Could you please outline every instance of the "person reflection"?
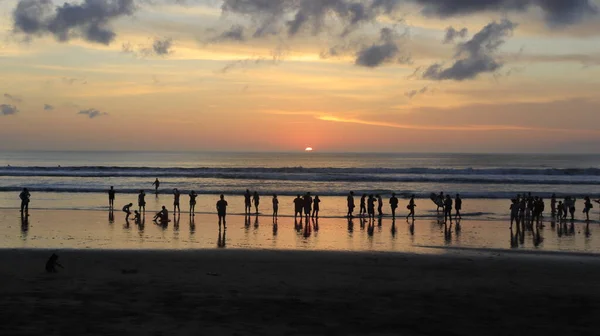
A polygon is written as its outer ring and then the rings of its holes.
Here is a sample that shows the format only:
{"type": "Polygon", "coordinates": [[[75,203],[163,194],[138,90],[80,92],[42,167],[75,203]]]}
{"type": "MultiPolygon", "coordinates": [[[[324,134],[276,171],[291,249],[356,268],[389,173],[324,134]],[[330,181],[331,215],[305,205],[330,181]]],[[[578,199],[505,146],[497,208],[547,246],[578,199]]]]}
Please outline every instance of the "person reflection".
{"type": "Polygon", "coordinates": [[[538,246],[542,243],[543,239],[540,233],[539,227],[536,224],[535,227],[533,230],[533,243],[535,247],[540,247],[538,246]]]}
{"type": "Polygon", "coordinates": [[[26,238],[29,228],[29,216],[26,214],[21,214],[21,233],[23,238],[26,238]]]}
{"type": "Polygon", "coordinates": [[[273,236],[276,236],[277,235],[278,227],[277,221],[275,220],[273,224],[273,236]]]}
{"type": "Polygon", "coordinates": [[[414,219],[410,222],[409,229],[411,236],[414,236],[415,228],[415,221],[414,219]]]}
{"type": "Polygon", "coordinates": [[[173,218],[174,222],[174,230],[177,231],[179,230],[180,220],[180,213],[175,213],[173,218]]]}
{"type": "Polygon", "coordinates": [[[246,214],[244,218],[245,222],[245,228],[248,229],[251,225],[251,218],[249,214],[247,216],[246,214]]]}
{"type": "Polygon", "coordinates": [[[452,239],[452,222],[450,222],[449,226],[448,223],[444,223],[444,230],[445,242],[447,243],[451,243],[452,239]]]}
{"type": "Polygon", "coordinates": [[[365,226],[366,222],[366,219],[363,217],[362,216],[359,220],[361,230],[364,230],[366,225],[365,226]]]}
{"type": "Polygon", "coordinates": [[[382,218],[380,215],[377,219],[378,227],[380,227],[381,229],[382,225],[382,218]]]}
{"type": "Polygon", "coordinates": [[[254,229],[258,229],[259,225],[259,217],[257,213],[255,216],[254,225],[254,229]]]}
{"type": "Polygon", "coordinates": [[[590,220],[586,221],[585,232],[585,237],[587,238],[591,237],[590,225],[590,221],[588,221],[590,220]]]}
{"type": "Polygon", "coordinates": [[[375,220],[373,219],[369,219],[367,231],[367,233],[369,236],[373,236],[375,227],[375,220]]]}
{"type": "Polygon", "coordinates": [[[297,232],[300,232],[302,229],[302,218],[294,218],[294,227],[297,232]]]}
{"type": "Polygon", "coordinates": [[[312,228],[309,221],[310,221],[309,216],[305,216],[304,230],[303,234],[305,238],[311,237],[310,236],[312,232],[312,228]]]}
{"type": "Polygon", "coordinates": [[[312,222],[314,231],[317,232],[319,231],[319,226],[318,221],[319,221],[318,217],[314,217],[313,219],[312,217],[312,222]]]}
{"type": "Polygon", "coordinates": [[[510,231],[510,247],[513,248],[518,248],[518,235],[519,231],[517,226],[517,232],[515,235],[511,226],[510,231]]]}
{"type": "Polygon", "coordinates": [[[189,219],[190,233],[192,236],[195,232],[196,227],[195,224],[195,218],[194,216],[190,216],[189,219]]]}
{"type": "Polygon", "coordinates": [[[396,227],[395,218],[392,219],[391,233],[393,237],[396,235],[396,227]]]}
{"type": "Polygon", "coordinates": [[[460,234],[462,228],[461,225],[461,219],[457,219],[455,223],[455,232],[457,236],[460,234]]]}
{"type": "Polygon", "coordinates": [[[354,224],[353,220],[350,216],[348,219],[348,232],[351,233],[353,232],[354,224]]]}
{"type": "Polygon", "coordinates": [[[226,228],[222,229],[224,230],[219,229],[218,236],[218,245],[217,243],[218,248],[225,248],[226,246],[226,228]]]}
{"type": "Polygon", "coordinates": [[[112,208],[109,210],[109,214],[108,218],[109,224],[114,224],[114,212],[112,208]]]}

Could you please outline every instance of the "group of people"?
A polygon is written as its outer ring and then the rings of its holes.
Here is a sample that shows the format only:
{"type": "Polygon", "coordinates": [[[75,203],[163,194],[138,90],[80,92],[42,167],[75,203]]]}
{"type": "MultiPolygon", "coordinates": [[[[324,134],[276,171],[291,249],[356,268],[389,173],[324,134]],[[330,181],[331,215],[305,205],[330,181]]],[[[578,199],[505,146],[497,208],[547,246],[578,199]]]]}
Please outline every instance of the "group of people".
{"type": "MultiPolygon", "coordinates": [[[[371,195],[363,194],[360,199],[360,203],[359,216],[363,217],[367,217],[373,221],[375,217],[375,203],[377,203],[377,213],[379,217],[383,217],[383,198],[378,193],[377,195],[369,194],[371,195]]],[[[355,208],[354,193],[352,190],[347,197],[347,204],[348,208],[347,217],[352,219],[355,208]]],[[[390,206],[393,220],[396,218],[396,211],[399,205],[399,201],[395,193],[393,193],[388,203],[390,206]]],[[[415,201],[415,196],[412,195],[407,206],[409,212],[405,219],[412,218],[414,221],[415,209],[416,206],[415,201]]]]}
{"type": "MultiPolygon", "coordinates": [[[[543,198],[538,196],[532,196],[530,192],[526,195],[522,195],[518,194],[515,198],[511,199],[511,227],[516,220],[517,225],[523,223],[533,227],[534,223],[540,225],[545,209],[545,202],[543,198]]],[[[571,221],[575,219],[576,207],[576,198],[567,195],[563,200],[557,200],[556,194],[552,194],[550,202],[551,212],[551,217],[561,220],[567,219],[570,214],[571,221]]],[[[587,195],[584,199],[584,207],[582,212],[586,215],[586,220],[589,221],[589,211],[593,208],[592,199],[587,195]]],[[[600,203],[600,200],[593,200],[597,203],[600,203]]]]}

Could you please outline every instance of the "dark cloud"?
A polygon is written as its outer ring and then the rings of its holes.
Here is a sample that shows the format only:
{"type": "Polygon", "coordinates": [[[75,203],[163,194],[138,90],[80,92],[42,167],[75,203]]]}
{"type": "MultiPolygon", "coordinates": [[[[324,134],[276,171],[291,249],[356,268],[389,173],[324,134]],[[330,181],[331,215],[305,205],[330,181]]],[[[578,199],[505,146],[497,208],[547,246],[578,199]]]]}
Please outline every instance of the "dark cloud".
{"type": "Polygon", "coordinates": [[[468,33],[468,29],[467,28],[463,28],[459,30],[457,30],[453,27],[448,27],[446,30],[444,41],[443,40],[444,44],[452,43],[458,38],[466,38],[468,33]]]}
{"type": "Polygon", "coordinates": [[[212,42],[233,41],[242,42],[246,40],[245,31],[244,27],[240,25],[234,25],[228,30],[223,32],[216,37],[212,39],[212,42]]]}
{"type": "Polygon", "coordinates": [[[405,63],[409,60],[408,56],[401,54],[401,50],[398,44],[398,37],[392,29],[388,28],[383,28],[380,32],[380,39],[377,43],[359,50],[356,55],[355,64],[360,66],[369,67],[377,67],[386,63],[405,63]]]}
{"type": "Polygon", "coordinates": [[[44,104],[44,110],[46,111],[50,111],[54,110],[54,106],[53,106],[49,104],[44,104]]]}
{"type": "Polygon", "coordinates": [[[0,115],[4,115],[4,116],[8,115],[12,115],[18,113],[19,111],[16,106],[7,104],[0,104],[0,115]]]}
{"type": "Polygon", "coordinates": [[[23,101],[22,98],[6,93],[4,93],[4,97],[12,102],[17,103],[21,103],[23,101]]]}
{"type": "Polygon", "coordinates": [[[135,10],[134,0],[85,0],[81,3],[75,4],[66,2],[61,6],[55,6],[51,0],[20,0],[13,13],[14,30],[30,36],[50,34],[60,41],[67,41],[75,37],[82,38],[87,41],[109,45],[114,39],[116,34],[109,26],[110,22],[117,18],[133,14],[135,10]]]}
{"type": "Polygon", "coordinates": [[[164,56],[169,55],[173,53],[173,39],[168,37],[163,38],[155,38],[151,45],[146,44],[146,45],[141,44],[136,47],[129,42],[122,44],[122,52],[131,54],[137,57],[164,56]]]}
{"type": "Polygon", "coordinates": [[[79,115],[85,115],[89,117],[91,119],[93,119],[97,117],[104,116],[108,115],[108,113],[99,111],[99,110],[92,108],[91,109],[83,110],[78,112],[79,115]]]}
{"type": "Polygon", "coordinates": [[[287,50],[284,46],[280,46],[271,52],[271,57],[256,57],[238,60],[231,62],[224,67],[219,70],[219,72],[224,74],[230,72],[235,69],[241,68],[245,69],[251,67],[270,65],[279,65],[283,61],[286,54],[287,50]]]}
{"type": "Polygon", "coordinates": [[[405,93],[405,97],[406,96],[411,99],[418,95],[421,95],[426,93],[430,90],[429,89],[427,86],[417,90],[412,90],[405,93]]]}
{"type": "Polygon", "coordinates": [[[503,65],[501,62],[495,59],[495,53],[501,45],[505,42],[505,38],[511,34],[516,26],[515,24],[508,20],[504,20],[500,22],[493,22],[484,27],[481,31],[474,35],[472,39],[466,42],[457,45],[456,59],[450,67],[445,68],[440,64],[435,64],[426,69],[423,74],[423,78],[435,80],[456,80],[460,81],[474,78],[483,73],[492,73],[500,69],[503,65]]]}
{"type": "Polygon", "coordinates": [[[152,48],[153,53],[157,55],[162,56],[170,54],[172,51],[171,49],[173,45],[173,42],[172,38],[168,38],[160,39],[157,38],[153,43],[152,48]]]}

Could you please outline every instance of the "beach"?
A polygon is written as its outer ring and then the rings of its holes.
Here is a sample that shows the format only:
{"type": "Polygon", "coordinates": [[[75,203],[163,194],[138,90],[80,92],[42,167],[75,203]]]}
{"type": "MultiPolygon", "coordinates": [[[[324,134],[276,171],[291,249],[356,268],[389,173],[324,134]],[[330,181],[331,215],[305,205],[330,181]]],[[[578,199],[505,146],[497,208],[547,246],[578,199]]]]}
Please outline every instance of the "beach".
{"type": "Polygon", "coordinates": [[[138,251],[64,250],[59,252],[60,261],[65,268],[54,274],[44,273],[44,265],[51,252],[47,250],[0,249],[1,302],[0,332],[4,335],[186,335],[191,334],[234,335],[424,335],[440,334],[455,335],[511,335],[525,333],[529,335],[590,335],[596,332],[595,322],[600,306],[600,261],[594,257],[559,255],[531,255],[482,252],[474,253],[461,252],[432,255],[385,253],[272,251],[249,250],[138,251]]]}

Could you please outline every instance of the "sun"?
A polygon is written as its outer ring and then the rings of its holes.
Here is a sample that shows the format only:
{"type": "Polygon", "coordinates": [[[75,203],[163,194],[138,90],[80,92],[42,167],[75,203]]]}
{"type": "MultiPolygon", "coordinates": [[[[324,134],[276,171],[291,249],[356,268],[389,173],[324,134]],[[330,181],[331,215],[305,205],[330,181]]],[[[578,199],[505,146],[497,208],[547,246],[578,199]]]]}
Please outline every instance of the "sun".
{"type": "Polygon", "coordinates": [[[311,147],[307,147],[306,149],[305,147],[305,152],[312,152],[313,150],[313,148],[311,147]]]}

